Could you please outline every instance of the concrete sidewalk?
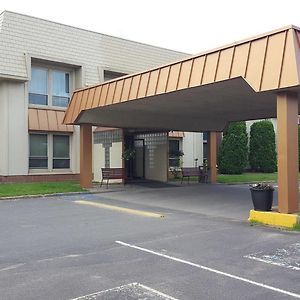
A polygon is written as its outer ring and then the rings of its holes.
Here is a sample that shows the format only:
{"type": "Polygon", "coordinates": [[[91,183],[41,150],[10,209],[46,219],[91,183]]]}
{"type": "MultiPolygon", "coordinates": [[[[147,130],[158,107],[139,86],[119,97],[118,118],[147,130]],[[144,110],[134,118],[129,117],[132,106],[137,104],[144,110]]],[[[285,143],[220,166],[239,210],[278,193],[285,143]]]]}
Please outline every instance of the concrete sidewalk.
{"type": "MultiPolygon", "coordinates": [[[[143,184],[131,184],[124,187],[110,186],[107,191],[115,191],[112,193],[104,193],[100,196],[107,199],[123,201],[130,203],[139,204],[170,209],[203,214],[211,216],[228,218],[235,220],[247,220],[249,215],[249,211],[253,208],[249,189],[249,185],[232,185],[214,184],[216,185],[194,183],[188,184],[173,183],[165,184],[145,183],[143,184]]],[[[277,205],[277,190],[274,193],[274,205],[277,205]]]]}

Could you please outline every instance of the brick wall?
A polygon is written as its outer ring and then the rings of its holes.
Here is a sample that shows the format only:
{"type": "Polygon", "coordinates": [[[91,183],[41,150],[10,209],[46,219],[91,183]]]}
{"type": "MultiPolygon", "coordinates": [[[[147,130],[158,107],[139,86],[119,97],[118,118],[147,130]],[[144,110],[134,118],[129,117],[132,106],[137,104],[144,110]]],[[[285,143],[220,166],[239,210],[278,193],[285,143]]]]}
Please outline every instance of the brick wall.
{"type": "Polygon", "coordinates": [[[31,182],[49,182],[70,181],[79,181],[79,174],[47,174],[45,175],[26,175],[6,176],[0,176],[0,183],[12,183],[16,182],[20,183],[31,182]]]}

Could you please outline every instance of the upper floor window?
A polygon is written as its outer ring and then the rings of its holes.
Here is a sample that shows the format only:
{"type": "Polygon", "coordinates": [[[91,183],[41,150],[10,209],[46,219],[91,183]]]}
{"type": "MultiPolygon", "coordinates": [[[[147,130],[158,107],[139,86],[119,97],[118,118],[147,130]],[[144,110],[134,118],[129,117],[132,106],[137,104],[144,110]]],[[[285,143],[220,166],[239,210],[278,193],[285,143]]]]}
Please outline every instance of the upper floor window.
{"type": "Polygon", "coordinates": [[[127,75],[126,73],[114,72],[115,71],[104,70],[104,81],[108,81],[111,80],[127,75]]]}
{"type": "Polygon", "coordinates": [[[70,97],[69,85],[70,77],[69,73],[60,71],[53,71],[52,74],[52,105],[57,106],[66,107],[68,104],[70,97]]]}
{"type": "Polygon", "coordinates": [[[46,105],[63,107],[67,107],[70,99],[70,73],[65,71],[39,67],[33,66],[31,72],[31,80],[29,83],[29,104],[42,105],[46,105]]]}
{"type": "Polygon", "coordinates": [[[29,103],[31,104],[48,105],[48,71],[47,69],[37,68],[32,68],[31,75],[31,80],[29,84],[29,103]]]}

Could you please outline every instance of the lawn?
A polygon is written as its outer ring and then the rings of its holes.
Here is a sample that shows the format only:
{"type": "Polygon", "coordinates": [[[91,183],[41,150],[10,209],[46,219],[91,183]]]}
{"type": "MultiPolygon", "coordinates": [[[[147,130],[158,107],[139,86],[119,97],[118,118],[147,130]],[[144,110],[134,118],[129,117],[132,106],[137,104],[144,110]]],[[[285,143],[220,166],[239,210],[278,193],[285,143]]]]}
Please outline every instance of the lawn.
{"type": "Polygon", "coordinates": [[[266,182],[276,182],[277,180],[277,173],[242,173],[244,174],[234,175],[224,175],[222,174],[218,175],[217,180],[218,183],[232,184],[239,183],[245,183],[266,182]]]}
{"type": "MultiPolygon", "coordinates": [[[[221,174],[217,176],[217,182],[220,183],[230,184],[241,183],[245,183],[266,182],[277,182],[277,173],[242,173],[244,174],[236,175],[225,175],[221,174]]],[[[298,175],[299,181],[300,179],[300,172],[298,175]]]]}
{"type": "MultiPolygon", "coordinates": [[[[253,183],[258,182],[277,182],[277,173],[252,173],[248,172],[250,173],[245,173],[237,175],[227,175],[219,174],[217,177],[217,183],[230,184],[253,183]]],[[[197,177],[191,177],[190,180],[195,181],[199,180],[198,179],[197,177]]],[[[181,180],[181,177],[177,179],[170,179],[173,180],[181,180]]],[[[300,172],[299,174],[299,180],[300,178],[300,172]]]]}
{"type": "Polygon", "coordinates": [[[71,181],[69,182],[45,182],[23,183],[12,183],[0,184],[0,197],[14,196],[25,195],[50,194],[57,193],[78,192],[83,191],[78,182],[71,181]]]}

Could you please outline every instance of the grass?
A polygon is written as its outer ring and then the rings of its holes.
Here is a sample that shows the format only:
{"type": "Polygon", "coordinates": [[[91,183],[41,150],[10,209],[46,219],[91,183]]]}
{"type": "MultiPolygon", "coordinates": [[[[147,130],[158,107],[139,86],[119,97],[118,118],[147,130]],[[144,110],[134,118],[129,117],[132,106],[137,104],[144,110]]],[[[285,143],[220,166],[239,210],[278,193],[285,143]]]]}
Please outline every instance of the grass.
{"type": "MultiPolygon", "coordinates": [[[[244,173],[242,174],[234,175],[223,174],[219,174],[217,177],[217,181],[218,183],[231,184],[250,183],[261,182],[276,182],[277,180],[277,173],[244,173]]],[[[192,181],[196,181],[199,179],[196,177],[191,177],[190,180],[192,181]]],[[[181,176],[180,178],[174,180],[181,180],[181,176]]],[[[185,181],[187,180],[186,178],[185,181]]]]}
{"type": "Polygon", "coordinates": [[[83,191],[78,182],[74,181],[67,181],[65,182],[45,182],[23,183],[12,183],[0,184],[0,197],[27,195],[50,194],[57,193],[78,192],[83,191]]]}
{"type": "Polygon", "coordinates": [[[280,230],[293,231],[300,232],[300,224],[296,224],[291,228],[282,227],[276,226],[267,225],[261,222],[251,220],[250,222],[250,226],[265,226],[275,228],[282,229],[280,230]]]}
{"type": "MultiPolygon", "coordinates": [[[[267,182],[277,182],[277,173],[252,173],[248,172],[250,173],[246,173],[235,175],[219,174],[217,177],[217,181],[218,183],[229,184],[239,184],[246,183],[267,182]]],[[[199,179],[196,177],[191,177],[190,180],[192,181],[196,181],[199,179]]],[[[172,179],[175,180],[181,180],[180,174],[178,179],[172,179]]],[[[300,178],[300,172],[299,174],[299,180],[300,178]]],[[[187,179],[184,180],[187,181],[187,179]]]]}
{"type": "Polygon", "coordinates": [[[300,233],[300,224],[295,224],[293,228],[294,231],[299,231],[300,233]]]}
{"type": "Polygon", "coordinates": [[[224,175],[222,174],[218,175],[217,180],[218,183],[232,184],[237,183],[245,183],[266,182],[276,182],[277,180],[277,173],[242,173],[244,174],[234,175],[224,175]]]}
{"type": "Polygon", "coordinates": [[[263,223],[258,221],[250,220],[249,222],[251,227],[252,226],[270,226],[263,223]]]}

